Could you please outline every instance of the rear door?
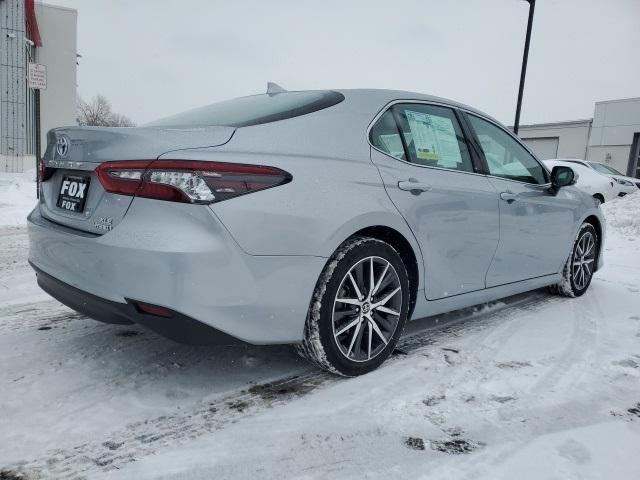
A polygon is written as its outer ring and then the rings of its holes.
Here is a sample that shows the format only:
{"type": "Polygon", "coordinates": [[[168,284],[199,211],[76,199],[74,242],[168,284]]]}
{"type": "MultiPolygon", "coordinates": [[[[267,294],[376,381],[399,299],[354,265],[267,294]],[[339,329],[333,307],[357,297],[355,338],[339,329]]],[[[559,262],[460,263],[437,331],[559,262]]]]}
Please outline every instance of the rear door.
{"type": "Polygon", "coordinates": [[[499,210],[496,190],[486,177],[477,173],[456,113],[452,108],[422,103],[400,103],[394,105],[378,118],[370,130],[370,140],[372,144],[372,160],[379,170],[390,198],[402,214],[418,240],[422,252],[426,274],[426,297],[432,300],[469,292],[485,288],[485,277],[498,242],[499,222],[499,210]]]}
{"type": "Polygon", "coordinates": [[[536,159],[508,132],[496,123],[472,114],[467,114],[466,118],[475,135],[474,140],[481,151],[488,179],[498,192],[500,209],[500,241],[487,275],[486,286],[491,287],[537,277],[558,273],[566,259],[575,229],[581,198],[570,189],[562,189],[556,193],[551,193],[548,173],[536,159]]]}

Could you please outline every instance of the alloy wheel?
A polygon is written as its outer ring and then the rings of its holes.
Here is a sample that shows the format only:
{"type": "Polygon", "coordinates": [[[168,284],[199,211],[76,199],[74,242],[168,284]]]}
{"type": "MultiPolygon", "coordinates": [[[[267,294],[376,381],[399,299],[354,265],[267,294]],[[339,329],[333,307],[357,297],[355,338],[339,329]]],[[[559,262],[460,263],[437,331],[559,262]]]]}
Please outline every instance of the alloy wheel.
{"type": "Polygon", "coordinates": [[[400,319],[402,304],[402,290],[399,276],[389,261],[377,256],[370,256],[359,261],[351,267],[340,283],[334,302],[332,321],[334,338],[341,353],[349,360],[359,362],[368,361],[378,356],[392,339],[400,319]]]}
{"type": "Polygon", "coordinates": [[[592,232],[586,231],[579,239],[574,250],[572,261],[572,277],[576,290],[583,290],[589,283],[594,271],[594,266],[596,255],[596,240],[592,232]]]}

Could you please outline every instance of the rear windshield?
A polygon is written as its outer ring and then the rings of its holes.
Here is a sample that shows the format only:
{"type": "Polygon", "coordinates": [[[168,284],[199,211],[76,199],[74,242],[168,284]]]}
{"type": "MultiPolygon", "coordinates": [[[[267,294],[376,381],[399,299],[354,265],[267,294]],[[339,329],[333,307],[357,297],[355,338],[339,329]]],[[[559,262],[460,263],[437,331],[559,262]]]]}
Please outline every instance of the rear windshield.
{"type": "Polygon", "coordinates": [[[623,176],[623,174],[613,168],[606,165],[595,162],[588,162],[596,171],[609,175],[613,174],[623,176]]]}
{"type": "Polygon", "coordinates": [[[338,104],[346,98],[340,93],[333,91],[299,91],[297,92],[285,92],[273,94],[262,94],[238,98],[217,103],[184,112],[149,123],[145,126],[166,126],[185,127],[208,126],[222,126],[241,127],[255,125],[287,119],[317,111],[338,104]]]}

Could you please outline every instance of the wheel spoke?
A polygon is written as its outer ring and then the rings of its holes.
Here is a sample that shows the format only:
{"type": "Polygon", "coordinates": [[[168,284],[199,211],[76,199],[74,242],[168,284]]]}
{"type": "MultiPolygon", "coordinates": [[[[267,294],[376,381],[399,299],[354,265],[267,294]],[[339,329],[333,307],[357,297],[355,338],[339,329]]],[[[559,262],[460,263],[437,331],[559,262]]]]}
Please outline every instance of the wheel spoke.
{"type": "Polygon", "coordinates": [[[394,310],[383,306],[380,306],[375,309],[379,312],[383,312],[392,315],[396,316],[400,316],[400,312],[398,312],[394,310]]]}
{"type": "Polygon", "coordinates": [[[356,338],[356,340],[352,354],[353,354],[354,358],[362,355],[366,355],[366,349],[364,344],[364,340],[365,328],[366,324],[362,321],[360,330],[356,338]]]}
{"type": "Polygon", "coordinates": [[[369,298],[373,295],[374,285],[374,264],[373,257],[371,257],[370,260],[369,265],[370,263],[369,284],[368,296],[369,298]]]}
{"type": "Polygon", "coordinates": [[[368,316],[369,323],[372,327],[373,329],[383,342],[386,346],[388,342],[379,327],[375,321],[371,316],[368,316]]]}
{"type": "Polygon", "coordinates": [[[338,310],[334,311],[334,320],[335,322],[339,322],[345,318],[351,316],[358,315],[358,310],[355,308],[348,308],[350,309],[342,310],[338,310]]]}
{"type": "Polygon", "coordinates": [[[368,351],[367,358],[370,359],[371,359],[372,336],[372,334],[373,334],[371,322],[369,322],[368,325],[368,351]]]}
{"type": "Polygon", "coordinates": [[[593,249],[595,243],[592,238],[590,234],[588,237],[588,241],[586,249],[585,255],[589,255],[593,249]]]}
{"type": "Polygon", "coordinates": [[[348,276],[351,282],[357,297],[360,301],[363,299],[363,296],[351,272],[351,270],[348,274],[348,276]]]}
{"type": "Polygon", "coordinates": [[[387,263],[383,271],[375,285],[373,289],[372,295],[376,293],[380,287],[381,284],[385,277],[390,266],[390,263],[387,263]]]}
{"type": "Polygon", "coordinates": [[[396,294],[401,290],[401,287],[397,287],[397,288],[393,290],[390,294],[386,295],[383,299],[377,302],[376,303],[373,307],[374,308],[379,308],[379,307],[384,305],[396,294]]]}
{"type": "Polygon", "coordinates": [[[360,301],[356,299],[344,298],[336,298],[336,302],[353,305],[359,306],[361,303],[360,301]]]}
{"type": "Polygon", "coordinates": [[[357,317],[357,318],[347,325],[342,328],[337,332],[335,334],[336,337],[339,336],[349,330],[355,326],[361,321],[361,317],[357,317]]]}
{"type": "Polygon", "coordinates": [[[349,356],[350,355],[354,345],[359,332],[361,328],[362,322],[358,322],[356,329],[353,335],[347,352],[347,356],[349,356]]]}
{"type": "Polygon", "coordinates": [[[370,316],[371,316],[381,329],[381,330],[386,331],[392,332],[394,329],[395,321],[390,317],[386,318],[381,315],[375,310],[370,316]]]}

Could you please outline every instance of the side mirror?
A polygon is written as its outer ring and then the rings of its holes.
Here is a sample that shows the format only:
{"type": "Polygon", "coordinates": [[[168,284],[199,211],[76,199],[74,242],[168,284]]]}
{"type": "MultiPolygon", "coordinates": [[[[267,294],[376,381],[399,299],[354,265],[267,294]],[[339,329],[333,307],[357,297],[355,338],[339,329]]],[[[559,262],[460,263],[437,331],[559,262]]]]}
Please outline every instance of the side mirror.
{"type": "Polygon", "coordinates": [[[575,184],[578,177],[575,173],[572,168],[565,166],[554,166],[551,173],[551,178],[552,188],[557,191],[559,188],[575,184]]]}

